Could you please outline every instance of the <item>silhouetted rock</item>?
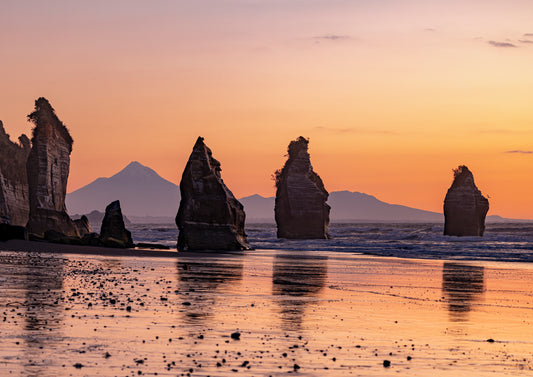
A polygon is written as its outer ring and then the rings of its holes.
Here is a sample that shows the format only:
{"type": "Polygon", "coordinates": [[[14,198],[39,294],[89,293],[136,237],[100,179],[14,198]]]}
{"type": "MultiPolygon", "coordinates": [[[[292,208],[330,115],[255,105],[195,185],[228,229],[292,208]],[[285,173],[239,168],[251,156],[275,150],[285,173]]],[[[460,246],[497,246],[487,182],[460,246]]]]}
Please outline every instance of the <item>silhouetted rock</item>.
{"type": "Polygon", "coordinates": [[[223,182],[220,172],[220,163],[212,157],[212,151],[203,143],[203,137],[198,137],[183,173],[180,185],[181,197],[180,206],[176,218],[176,223],[179,229],[179,233],[177,246],[179,250],[237,250],[250,249],[244,229],[245,215],[242,204],[237,200],[223,182]]]}
{"type": "Polygon", "coordinates": [[[66,244],[73,245],[82,245],[83,243],[80,237],[76,236],[69,236],[55,230],[52,229],[48,230],[44,233],[44,240],[54,243],[66,244]]]}
{"type": "Polygon", "coordinates": [[[92,233],[92,231],[90,223],[87,217],[88,216],[83,215],[80,219],[73,220],[76,227],[78,231],[80,237],[83,237],[85,234],[92,233]]]}
{"type": "Polygon", "coordinates": [[[102,223],[100,235],[100,240],[103,245],[108,247],[129,248],[134,246],[130,232],[125,227],[120,205],[118,200],[109,204],[106,208],[105,215],[102,223]]]}
{"type": "Polygon", "coordinates": [[[288,159],[283,168],[275,173],[276,186],[275,215],[278,238],[299,239],[322,239],[329,238],[328,231],[330,206],[326,204],[328,194],[320,177],[313,171],[308,150],[309,141],[302,136],[295,140],[290,142],[288,149],[288,159]]]}
{"type": "MultiPolygon", "coordinates": [[[[91,227],[100,228],[102,222],[105,215],[105,213],[97,210],[94,210],[89,213],[82,215],[76,214],[71,217],[76,220],[80,219],[84,216],[86,216],[88,220],[91,225],[91,227]]],[[[131,223],[132,222],[128,219],[126,215],[123,215],[123,218],[125,225],[130,225],[131,223]]]]}
{"type": "Polygon", "coordinates": [[[28,220],[29,214],[29,203],[28,184],[26,170],[26,162],[31,149],[29,140],[26,135],[19,136],[19,144],[12,142],[4,129],[2,122],[0,120],[0,223],[25,226],[28,220]]]}
{"type": "Polygon", "coordinates": [[[473,175],[466,166],[463,165],[454,170],[454,180],[451,186],[448,190],[444,202],[444,214],[445,218],[444,235],[457,236],[483,236],[485,228],[485,218],[489,208],[489,202],[481,193],[475,185],[473,175]]]}
{"type": "Polygon", "coordinates": [[[29,232],[39,235],[43,234],[48,230],[53,230],[68,236],[79,236],[78,232],[74,223],[67,214],[65,204],[65,199],[72,147],[73,141],[67,129],[56,115],[54,110],[46,99],[41,97],[35,103],[35,111],[27,116],[35,125],[32,138],[32,147],[27,160],[27,173],[29,189],[29,202],[30,212],[27,227],[29,232]]]}
{"type": "Polygon", "coordinates": [[[4,223],[0,223],[0,241],[6,241],[12,239],[16,239],[27,240],[28,238],[26,228],[22,226],[12,225],[4,223]]]}

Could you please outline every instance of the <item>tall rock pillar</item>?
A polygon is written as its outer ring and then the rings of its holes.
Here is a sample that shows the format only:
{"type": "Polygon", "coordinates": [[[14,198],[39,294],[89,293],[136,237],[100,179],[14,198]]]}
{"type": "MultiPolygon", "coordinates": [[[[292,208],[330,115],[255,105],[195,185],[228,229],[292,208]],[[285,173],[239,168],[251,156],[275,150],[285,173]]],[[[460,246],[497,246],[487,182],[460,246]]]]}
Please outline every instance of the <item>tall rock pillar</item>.
{"type": "Polygon", "coordinates": [[[467,167],[463,165],[454,170],[454,180],[445,197],[444,204],[444,214],[445,218],[444,235],[455,236],[483,236],[485,228],[485,218],[489,208],[489,202],[481,193],[475,185],[473,175],[467,167]]]}
{"type": "Polygon", "coordinates": [[[291,141],[288,147],[288,159],[283,168],[275,173],[276,186],[275,215],[277,226],[277,238],[298,239],[324,239],[329,238],[328,232],[330,207],[326,202],[329,195],[320,177],[313,171],[308,150],[309,141],[300,136],[297,140],[291,141]]]}
{"type": "Polygon", "coordinates": [[[204,144],[203,137],[198,137],[183,173],[180,185],[181,197],[180,206],[176,218],[176,223],[179,229],[179,233],[177,245],[178,250],[239,250],[250,249],[244,229],[245,217],[243,206],[226,186],[221,178],[219,161],[213,158],[211,150],[204,144]]]}
{"type": "Polygon", "coordinates": [[[69,236],[79,236],[78,231],[66,211],[65,200],[73,140],[64,124],[58,119],[53,108],[45,98],[41,97],[35,103],[35,111],[28,116],[29,120],[34,123],[32,142],[32,148],[27,161],[27,171],[29,190],[29,198],[30,212],[27,226],[28,232],[41,235],[48,230],[54,230],[69,236]]]}

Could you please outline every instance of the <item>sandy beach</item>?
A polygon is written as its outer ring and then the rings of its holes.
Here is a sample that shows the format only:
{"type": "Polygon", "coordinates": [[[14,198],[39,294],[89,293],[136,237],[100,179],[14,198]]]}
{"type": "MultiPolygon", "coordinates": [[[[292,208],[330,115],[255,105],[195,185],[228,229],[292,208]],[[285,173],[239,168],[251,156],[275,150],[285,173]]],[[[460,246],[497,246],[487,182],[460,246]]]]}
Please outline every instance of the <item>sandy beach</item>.
{"type": "Polygon", "coordinates": [[[460,262],[372,257],[344,253],[259,250],[236,254],[186,254],[169,251],[99,249],[12,241],[0,244],[0,309],[2,325],[0,348],[0,375],[20,376],[131,376],[136,375],[189,376],[278,376],[290,374],[308,376],[473,375],[478,376],[531,375],[533,365],[531,332],[533,307],[533,267],[530,263],[460,262]]]}

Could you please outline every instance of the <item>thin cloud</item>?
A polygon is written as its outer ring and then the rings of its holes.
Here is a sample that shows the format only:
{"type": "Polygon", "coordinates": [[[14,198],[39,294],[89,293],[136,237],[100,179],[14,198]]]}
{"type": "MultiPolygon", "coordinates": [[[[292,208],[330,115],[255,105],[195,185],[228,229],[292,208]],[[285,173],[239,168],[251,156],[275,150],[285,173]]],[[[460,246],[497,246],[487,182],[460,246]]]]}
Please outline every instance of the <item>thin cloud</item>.
{"type": "Polygon", "coordinates": [[[533,44],[533,41],[531,40],[519,40],[520,43],[529,44],[533,44]]]}
{"type": "Polygon", "coordinates": [[[492,41],[488,41],[489,44],[494,47],[503,48],[516,48],[517,46],[511,43],[507,42],[501,42],[490,40],[492,41]]]}
{"type": "Polygon", "coordinates": [[[352,37],[348,35],[347,35],[327,34],[326,35],[316,36],[312,39],[318,40],[335,41],[343,40],[347,40],[352,39],[352,37]]]}
{"type": "Polygon", "coordinates": [[[512,150],[510,151],[506,151],[503,153],[512,154],[533,154],[533,151],[527,150],[512,150]]]}
{"type": "Polygon", "coordinates": [[[524,32],[523,37],[533,37],[533,33],[525,33],[524,32]]]}
{"type": "Polygon", "coordinates": [[[437,30],[433,28],[425,28],[424,31],[429,32],[434,32],[437,30]]]}
{"type": "Polygon", "coordinates": [[[352,127],[344,128],[338,128],[330,127],[318,126],[314,128],[320,131],[333,133],[340,134],[357,133],[364,134],[378,134],[397,135],[398,133],[388,130],[379,129],[361,128],[352,127]]]}

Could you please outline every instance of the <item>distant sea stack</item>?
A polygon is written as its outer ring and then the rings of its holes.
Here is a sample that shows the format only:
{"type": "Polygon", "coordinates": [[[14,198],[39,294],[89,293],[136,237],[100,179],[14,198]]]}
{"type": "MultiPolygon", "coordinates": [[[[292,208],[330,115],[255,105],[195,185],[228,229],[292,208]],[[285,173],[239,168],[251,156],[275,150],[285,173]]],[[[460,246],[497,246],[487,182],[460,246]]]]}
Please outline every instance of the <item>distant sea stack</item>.
{"type": "Polygon", "coordinates": [[[31,149],[30,145],[30,141],[26,135],[20,135],[18,144],[11,141],[3,126],[3,124],[0,120],[0,223],[18,226],[25,226],[29,217],[29,200],[28,183],[26,169],[26,162],[31,149]]]}
{"type": "Polygon", "coordinates": [[[320,177],[313,171],[308,150],[309,140],[300,136],[297,140],[291,141],[288,147],[288,159],[283,168],[275,173],[276,188],[275,211],[275,218],[277,225],[277,238],[298,239],[325,239],[329,238],[328,232],[330,207],[326,202],[328,198],[328,194],[320,177]]]}
{"type": "Polygon", "coordinates": [[[481,193],[475,185],[473,175],[466,166],[462,165],[454,170],[454,180],[446,195],[444,202],[444,214],[445,218],[444,235],[455,236],[483,236],[485,228],[485,218],[489,208],[489,202],[481,193]]]}
{"type": "Polygon", "coordinates": [[[79,236],[76,226],[66,212],[65,201],[67,183],[73,140],[64,124],[58,119],[53,108],[45,98],[41,97],[35,101],[35,111],[28,116],[29,121],[34,123],[32,142],[32,147],[27,160],[27,174],[29,189],[29,220],[27,226],[28,232],[38,235],[42,235],[48,230],[54,230],[68,236],[79,236]]]}
{"type": "Polygon", "coordinates": [[[245,215],[242,204],[238,201],[224,183],[220,175],[221,170],[219,161],[213,158],[211,150],[204,143],[204,138],[198,137],[183,173],[180,185],[181,199],[176,221],[179,231],[177,246],[179,251],[186,250],[242,250],[250,248],[244,231],[245,215]]]}
{"type": "Polygon", "coordinates": [[[129,248],[134,247],[131,234],[125,227],[125,226],[119,200],[117,200],[109,204],[106,208],[104,218],[102,222],[100,236],[100,240],[103,245],[108,247],[129,248]]]}

